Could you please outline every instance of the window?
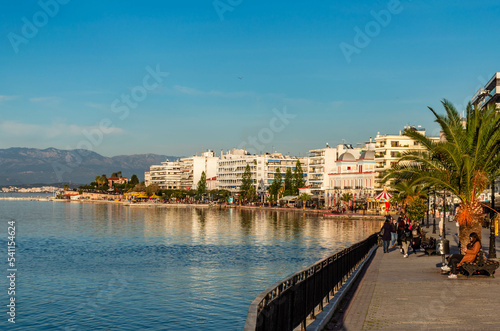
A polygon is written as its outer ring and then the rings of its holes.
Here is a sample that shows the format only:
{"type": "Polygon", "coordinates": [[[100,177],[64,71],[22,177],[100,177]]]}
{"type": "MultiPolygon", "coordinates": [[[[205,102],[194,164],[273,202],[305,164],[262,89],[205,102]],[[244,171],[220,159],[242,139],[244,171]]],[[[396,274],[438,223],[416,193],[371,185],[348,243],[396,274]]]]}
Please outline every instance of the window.
{"type": "Polygon", "coordinates": [[[399,141],[392,141],[391,143],[391,147],[399,147],[399,141]]]}

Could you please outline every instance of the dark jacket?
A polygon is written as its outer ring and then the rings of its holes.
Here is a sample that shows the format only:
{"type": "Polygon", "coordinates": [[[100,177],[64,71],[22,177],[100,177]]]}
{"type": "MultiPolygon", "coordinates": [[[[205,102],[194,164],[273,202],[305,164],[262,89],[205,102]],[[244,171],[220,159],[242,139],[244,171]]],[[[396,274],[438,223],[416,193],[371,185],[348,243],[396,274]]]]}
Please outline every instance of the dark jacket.
{"type": "Polygon", "coordinates": [[[410,224],[406,224],[401,234],[401,240],[406,241],[410,241],[411,243],[412,235],[410,228],[410,224]]]}
{"type": "Polygon", "coordinates": [[[391,232],[393,228],[390,222],[385,222],[382,228],[381,227],[381,232],[383,232],[382,236],[382,240],[386,241],[390,241],[391,239],[391,232]]]}

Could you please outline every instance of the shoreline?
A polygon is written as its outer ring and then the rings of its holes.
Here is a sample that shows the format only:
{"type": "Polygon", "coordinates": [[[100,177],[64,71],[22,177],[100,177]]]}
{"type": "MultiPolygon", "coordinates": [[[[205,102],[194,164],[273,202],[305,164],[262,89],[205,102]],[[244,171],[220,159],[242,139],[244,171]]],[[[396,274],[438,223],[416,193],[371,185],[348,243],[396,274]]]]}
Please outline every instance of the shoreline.
{"type": "Polygon", "coordinates": [[[327,219],[368,219],[381,220],[385,218],[385,215],[375,214],[360,214],[356,213],[334,214],[326,209],[307,209],[284,207],[272,207],[240,205],[197,204],[181,203],[164,203],[148,202],[130,203],[129,201],[99,200],[91,200],[83,199],[79,200],[46,198],[42,197],[0,197],[0,200],[9,201],[48,201],[57,202],[80,203],[113,204],[136,208],[148,208],[152,207],[159,208],[170,208],[187,207],[198,208],[229,209],[254,210],[265,211],[275,211],[297,213],[303,213],[320,215],[327,219]]]}

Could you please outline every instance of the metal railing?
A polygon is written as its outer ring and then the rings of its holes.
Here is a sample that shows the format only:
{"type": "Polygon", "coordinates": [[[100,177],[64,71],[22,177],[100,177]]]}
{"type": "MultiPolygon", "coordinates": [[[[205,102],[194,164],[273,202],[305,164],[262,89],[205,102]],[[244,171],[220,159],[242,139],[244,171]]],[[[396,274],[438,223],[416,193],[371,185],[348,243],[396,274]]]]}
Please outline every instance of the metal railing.
{"type": "Polygon", "coordinates": [[[377,235],[375,234],[362,241],[353,245],[294,274],[289,277],[278,282],[261,293],[250,305],[244,329],[245,331],[286,330],[292,330],[301,325],[305,330],[306,320],[309,315],[314,316],[314,311],[317,306],[322,310],[324,301],[329,302],[367,255],[373,246],[377,245],[377,235]]]}

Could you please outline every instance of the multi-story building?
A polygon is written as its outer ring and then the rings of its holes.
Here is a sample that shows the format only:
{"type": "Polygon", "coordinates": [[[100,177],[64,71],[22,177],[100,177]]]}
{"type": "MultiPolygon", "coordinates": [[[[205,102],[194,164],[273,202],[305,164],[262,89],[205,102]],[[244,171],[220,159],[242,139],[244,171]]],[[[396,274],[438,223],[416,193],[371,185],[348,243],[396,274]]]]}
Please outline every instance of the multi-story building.
{"type": "Polygon", "coordinates": [[[327,143],[326,148],[310,150],[308,173],[308,181],[309,191],[313,196],[317,197],[320,203],[326,202],[326,198],[330,198],[331,191],[326,197],[327,189],[330,189],[329,173],[335,173],[337,169],[336,161],[338,161],[340,156],[348,152],[356,161],[365,150],[374,150],[374,144],[370,138],[369,142],[362,144],[358,144],[355,148],[350,144],[340,144],[333,148],[329,147],[327,143]]]}
{"type": "MultiPolygon", "coordinates": [[[[475,94],[472,99],[472,103],[479,108],[482,109],[492,104],[495,104],[497,109],[500,109],[500,72],[496,72],[490,80],[486,83],[484,87],[480,88],[475,94]]],[[[489,188],[480,195],[485,199],[481,198],[482,201],[491,201],[491,189],[489,188]]],[[[495,192],[499,192],[500,188],[500,176],[495,180],[494,189],[495,192]]],[[[498,200],[498,193],[495,193],[495,200],[498,200]]]]}
{"type": "Polygon", "coordinates": [[[325,206],[330,207],[338,205],[340,199],[343,194],[348,193],[352,194],[354,201],[369,198],[375,195],[374,185],[376,173],[375,172],[375,154],[373,150],[370,150],[362,152],[358,158],[348,151],[340,155],[335,164],[332,170],[328,175],[328,183],[325,190],[325,206]]]}
{"type": "Polygon", "coordinates": [[[144,179],[145,185],[146,187],[150,185],[151,185],[151,175],[150,171],[146,170],[145,172],[144,179]]]}
{"type": "Polygon", "coordinates": [[[308,180],[307,184],[312,195],[324,196],[324,192],[327,182],[327,175],[331,167],[332,167],[338,156],[338,152],[336,148],[330,148],[327,144],[327,147],[325,148],[310,150],[309,153],[308,180]]]}
{"type": "MultiPolygon", "coordinates": [[[[394,166],[403,154],[410,151],[416,151],[425,149],[415,140],[402,134],[404,132],[400,131],[399,134],[381,134],[378,132],[375,139],[376,144],[375,146],[375,150],[376,172],[380,173],[394,166]]],[[[423,127],[404,126],[404,130],[415,130],[424,135],[427,133],[423,127]]],[[[382,188],[378,175],[375,180],[375,189],[381,192],[382,188]]],[[[428,137],[430,140],[439,141],[441,137],[428,137]]]]}
{"type": "Polygon", "coordinates": [[[479,89],[475,94],[472,99],[472,103],[479,108],[484,108],[491,104],[495,104],[496,108],[500,108],[500,72],[496,72],[491,79],[487,82],[485,86],[479,89]]]}
{"type": "Polygon", "coordinates": [[[206,178],[211,178],[215,177],[216,173],[218,157],[216,157],[213,151],[201,153],[201,156],[194,156],[181,159],[177,161],[166,161],[159,165],[154,165],[150,167],[149,173],[150,181],[145,181],[147,187],[151,184],[158,184],[161,189],[195,189],[199,180],[200,180],[202,172],[205,172],[206,178]]]}
{"type": "Polygon", "coordinates": [[[168,160],[159,165],[154,165],[150,167],[149,175],[150,179],[149,181],[145,181],[146,187],[152,184],[156,184],[162,189],[189,189],[192,185],[192,181],[189,175],[189,171],[187,171],[182,162],[178,161],[168,161],[168,160]]]}
{"type": "Polygon", "coordinates": [[[260,196],[265,195],[268,187],[273,182],[276,169],[279,168],[283,177],[289,167],[294,172],[297,160],[299,160],[304,173],[304,179],[307,179],[306,171],[307,167],[307,158],[300,158],[285,156],[279,153],[268,153],[260,155],[250,155],[247,151],[240,149],[235,149],[225,154],[222,151],[217,170],[217,184],[218,188],[230,191],[234,193],[238,192],[242,182],[242,176],[248,164],[250,167],[250,171],[256,187],[257,192],[260,196]]]}
{"type": "Polygon", "coordinates": [[[198,156],[198,155],[181,159],[183,166],[183,171],[185,175],[187,175],[192,184],[191,187],[196,190],[199,181],[203,172],[204,172],[207,179],[216,176],[217,170],[217,166],[219,158],[214,155],[216,154],[212,151],[207,151],[198,156]]]}

